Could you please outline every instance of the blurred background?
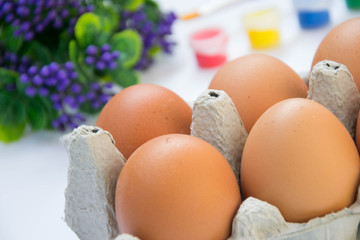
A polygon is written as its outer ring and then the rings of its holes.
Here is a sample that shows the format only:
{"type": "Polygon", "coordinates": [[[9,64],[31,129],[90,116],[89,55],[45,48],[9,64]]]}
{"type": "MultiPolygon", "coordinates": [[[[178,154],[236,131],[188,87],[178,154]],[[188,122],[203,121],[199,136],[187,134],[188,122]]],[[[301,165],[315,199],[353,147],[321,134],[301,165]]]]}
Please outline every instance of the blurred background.
{"type": "MultiPolygon", "coordinates": [[[[294,1],[289,0],[239,0],[215,12],[187,20],[177,19],[173,26],[173,33],[171,38],[177,43],[171,55],[162,54],[156,57],[154,64],[148,69],[140,73],[140,82],[157,84],[166,87],[175,92],[188,102],[192,102],[205,90],[220,66],[205,68],[200,67],[191,44],[190,40],[194,33],[211,28],[221,29],[228,39],[224,52],[228,61],[250,53],[260,52],[272,55],[282,60],[298,73],[309,72],[313,57],[318,46],[324,36],[335,26],[348,19],[360,16],[360,10],[349,9],[344,0],[322,1],[328,4],[329,21],[323,18],[318,27],[310,26],[301,27],[294,1]],[[260,15],[269,9],[275,14],[267,23],[272,24],[272,29],[278,30],[278,38],[274,44],[270,43],[268,47],[257,49],[253,46],[246,27],[244,23],[256,14],[260,15]]],[[[67,132],[60,132],[43,130],[37,132],[27,131],[20,140],[8,144],[0,143],[0,240],[16,240],[25,239],[30,240],[61,239],[74,240],[78,238],[67,226],[63,220],[64,214],[64,190],[66,186],[66,179],[68,159],[64,148],[59,139],[67,132]]],[[[157,0],[163,12],[173,11],[179,16],[184,16],[198,9],[210,1],[202,0],[157,0]]],[[[96,119],[96,115],[89,118],[86,124],[93,125],[96,119]]],[[[299,1],[304,3],[309,2],[314,6],[316,1],[299,1]]]]}

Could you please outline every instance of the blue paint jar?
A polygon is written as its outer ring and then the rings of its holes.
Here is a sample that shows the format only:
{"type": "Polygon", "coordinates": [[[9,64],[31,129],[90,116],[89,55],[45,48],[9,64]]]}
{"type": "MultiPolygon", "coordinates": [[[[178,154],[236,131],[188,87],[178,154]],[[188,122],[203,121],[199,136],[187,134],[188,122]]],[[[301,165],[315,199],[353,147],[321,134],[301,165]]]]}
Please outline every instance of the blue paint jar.
{"type": "Polygon", "coordinates": [[[329,23],[330,21],[330,15],[328,10],[311,11],[301,10],[299,12],[298,10],[298,15],[300,26],[305,29],[314,28],[320,27],[325,25],[329,23]]]}
{"type": "Polygon", "coordinates": [[[330,3],[331,0],[293,0],[294,6],[296,8],[300,26],[304,29],[311,29],[321,27],[327,25],[330,21],[330,15],[329,11],[330,3]]]}

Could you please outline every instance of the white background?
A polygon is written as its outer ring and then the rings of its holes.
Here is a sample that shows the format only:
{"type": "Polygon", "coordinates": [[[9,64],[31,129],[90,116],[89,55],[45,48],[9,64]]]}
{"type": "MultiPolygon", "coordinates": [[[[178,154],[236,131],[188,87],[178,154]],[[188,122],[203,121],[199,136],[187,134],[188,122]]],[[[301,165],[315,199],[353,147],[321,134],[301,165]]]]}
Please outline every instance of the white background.
{"type": "MultiPolygon", "coordinates": [[[[66,186],[66,177],[68,160],[65,150],[58,139],[64,134],[52,132],[43,132],[33,133],[29,132],[20,141],[7,145],[0,143],[0,240],[74,240],[78,238],[67,226],[63,220],[64,202],[64,190],[66,186]]],[[[274,49],[263,51],[281,59],[297,72],[309,71],[313,56],[320,41],[331,28],[348,18],[360,16],[360,11],[348,11],[343,0],[334,0],[331,12],[332,22],[328,26],[313,30],[301,30],[291,1],[285,0],[245,0],[211,15],[185,22],[177,21],[174,27],[174,39],[178,44],[173,55],[160,57],[155,65],[148,71],[142,74],[142,82],[159,84],[173,90],[187,101],[193,101],[202,92],[206,89],[212,77],[216,73],[217,69],[204,70],[197,67],[195,58],[189,44],[189,36],[193,31],[210,26],[217,26],[225,29],[229,35],[228,58],[232,59],[253,52],[250,47],[248,39],[241,22],[241,18],[243,14],[271,5],[278,8],[282,17],[281,34],[281,45],[274,49]]],[[[161,0],[161,6],[167,10],[174,10],[178,13],[183,13],[207,1],[204,0],[161,0]]],[[[93,124],[94,119],[87,124],[93,124]]]]}

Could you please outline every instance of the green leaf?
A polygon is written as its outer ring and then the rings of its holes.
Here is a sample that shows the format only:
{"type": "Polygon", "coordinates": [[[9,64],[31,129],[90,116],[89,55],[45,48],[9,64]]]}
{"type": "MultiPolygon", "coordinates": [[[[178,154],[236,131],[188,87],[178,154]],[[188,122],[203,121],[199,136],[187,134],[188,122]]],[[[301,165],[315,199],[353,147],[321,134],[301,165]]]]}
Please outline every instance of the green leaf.
{"type": "Polygon", "coordinates": [[[46,115],[46,123],[45,128],[48,129],[52,129],[51,121],[58,117],[58,113],[53,107],[53,105],[50,99],[41,97],[40,96],[37,100],[39,101],[39,104],[41,104],[46,115]]]}
{"type": "Polygon", "coordinates": [[[40,43],[34,40],[29,44],[29,49],[27,54],[33,55],[35,60],[36,59],[39,61],[40,65],[46,65],[52,62],[52,56],[48,48],[43,45],[40,43]]]}
{"type": "Polygon", "coordinates": [[[80,58],[79,53],[80,53],[79,48],[75,40],[71,40],[69,44],[69,55],[70,61],[72,61],[75,69],[78,74],[78,80],[82,83],[86,84],[87,82],[85,74],[88,74],[87,70],[86,72],[86,67],[82,64],[84,60],[82,59],[78,59],[80,58]]]}
{"type": "Polygon", "coordinates": [[[26,120],[26,115],[25,108],[23,100],[20,95],[15,92],[0,91],[0,125],[4,126],[4,127],[21,124],[22,123],[26,120]]]}
{"type": "Polygon", "coordinates": [[[0,89],[3,84],[14,83],[16,83],[17,78],[18,80],[19,75],[18,73],[8,69],[0,68],[0,89]]]}
{"type": "Polygon", "coordinates": [[[110,34],[117,28],[118,28],[120,20],[119,10],[117,6],[109,3],[108,5],[97,8],[96,9],[95,13],[99,16],[101,24],[101,30],[104,32],[110,33],[110,34]]]}
{"type": "Polygon", "coordinates": [[[96,41],[97,44],[100,45],[100,46],[108,43],[110,38],[112,34],[113,33],[107,32],[102,32],[98,34],[96,41]]]}
{"type": "Polygon", "coordinates": [[[123,68],[130,68],[134,66],[138,61],[141,55],[142,47],[142,41],[141,37],[137,32],[133,30],[128,29],[114,35],[111,39],[110,42],[110,46],[111,44],[113,50],[116,50],[120,52],[120,56],[118,60],[118,61],[123,68]]]}
{"type": "Polygon", "coordinates": [[[47,114],[46,110],[41,101],[37,98],[29,99],[29,100],[26,107],[27,115],[27,119],[30,125],[33,130],[40,130],[45,128],[47,124],[47,114]]]}
{"type": "Polygon", "coordinates": [[[26,123],[24,120],[24,122],[7,126],[0,125],[0,141],[2,141],[6,143],[9,143],[20,139],[23,135],[25,131],[26,127],[26,123]]]}
{"type": "Polygon", "coordinates": [[[125,69],[118,69],[111,71],[110,74],[112,81],[121,86],[125,88],[126,87],[137,84],[140,82],[138,73],[136,71],[125,69]]]}
{"type": "Polygon", "coordinates": [[[69,55],[70,61],[75,62],[77,62],[78,50],[78,48],[75,40],[71,40],[69,44],[69,55]]]}
{"type": "Polygon", "coordinates": [[[59,63],[63,63],[69,60],[69,54],[68,49],[69,51],[69,45],[70,39],[68,34],[66,33],[68,32],[64,32],[64,33],[60,35],[60,40],[55,53],[55,57],[53,61],[55,61],[59,63]]]}
{"type": "Polygon", "coordinates": [[[22,95],[16,91],[10,92],[2,90],[4,91],[0,91],[0,141],[6,142],[6,143],[18,140],[24,134],[26,126],[26,118],[25,107],[22,95]]]}
{"type": "Polygon", "coordinates": [[[161,52],[162,48],[158,45],[154,45],[156,46],[151,47],[148,52],[148,53],[150,56],[154,56],[160,52],[161,52]]]}
{"type": "Polygon", "coordinates": [[[25,90],[28,85],[21,82],[19,76],[16,80],[16,90],[19,94],[20,93],[24,94],[25,92],[25,90]]]}
{"type": "Polygon", "coordinates": [[[19,37],[15,37],[14,34],[14,28],[10,25],[5,25],[2,31],[1,35],[1,39],[4,40],[5,48],[6,49],[12,52],[16,53],[20,48],[23,42],[23,38],[21,36],[19,37]]]}
{"type": "Polygon", "coordinates": [[[101,21],[99,16],[93,13],[88,12],[90,13],[85,13],[81,15],[76,24],[75,27],[74,32],[75,30],[75,36],[78,42],[81,47],[85,47],[89,45],[94,42],[97,36],[101,29],[101,21]]]}
{"type": "Polygon", "coordinates": [[[148,19],[155,23],[159,22],[159,21],[161,18],[161,12],[159,7],[157,3],[151,0],[146,0],[145,3],[144,11],[148,19]]]}
{"type": "Polygon", "coordinates": [[[144,0],[118,0],[119,4],[126,10],[130,11],[134,11],[138,9],[144,2],[144,0]]]}
{"type": "Polygon", "coordinates": [[[101,110],[101,108],[97,109],[94,109],[90,102],[87,101],[80,106],[80,110],[84,113],[92,115],[99,113],[101,110]]]}
{"type": "Polygon", "coordinates": [[[155,8],[160,9],[160,8],[157,2],[156,2],[152,0],[145,0],[145,5],[147,6],[151,6],[155,8]]]}

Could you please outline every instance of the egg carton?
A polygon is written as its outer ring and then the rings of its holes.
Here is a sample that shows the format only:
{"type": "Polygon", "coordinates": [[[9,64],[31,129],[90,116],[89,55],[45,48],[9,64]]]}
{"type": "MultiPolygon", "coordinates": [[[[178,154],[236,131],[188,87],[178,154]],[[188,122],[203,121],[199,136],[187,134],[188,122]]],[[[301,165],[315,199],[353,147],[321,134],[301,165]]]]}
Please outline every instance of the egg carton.
{"type": "MultiPolygon", "coordinates": [[[[138,237],[119,233],[114,207],[116,183],[121,170],[125,163],[125,159],[115,146],[113,138],[110,133],[97,127],[83,125],[61,139],[68,153],[69,158],[68,175],[68,183],[65,192],[65,221],[81,240],[136,240],[138,237]]],[[[303,239],[340,240],[360,239],[358,232],[358,226],[360,222],[360,188],[359,188],[356,202],[338,212],[330,213],[325,216],[312,219],[305,223],[287,223],[278,208],[268,203],[252,197],[245,199],[239,208],[232,224],[232,233],[228,240],[251,239],[287,239],[292,240],[303,239]]],[[[193,119],[191,127],[191,134],[208,142],[220,151],[228,161],[231,166],[238,181],[240,177],[240,165],[242,152],[247,137],[247,133],[231,99],[224,91],[216,90],[207,90],[197,98],[193,107],[193,119]]],[[[307,74],[303,75],[305,80],[309,87],[308,97],[324,105],[340,119],[351,135],[355,138],[356,122],[360,106],[360,96],[352,77],[346,66],[330,61],[322,61],[314,67],[310,78],[307,74]]]]}

